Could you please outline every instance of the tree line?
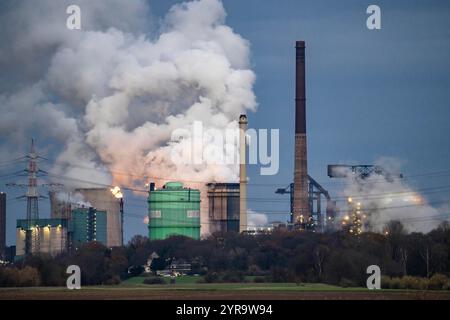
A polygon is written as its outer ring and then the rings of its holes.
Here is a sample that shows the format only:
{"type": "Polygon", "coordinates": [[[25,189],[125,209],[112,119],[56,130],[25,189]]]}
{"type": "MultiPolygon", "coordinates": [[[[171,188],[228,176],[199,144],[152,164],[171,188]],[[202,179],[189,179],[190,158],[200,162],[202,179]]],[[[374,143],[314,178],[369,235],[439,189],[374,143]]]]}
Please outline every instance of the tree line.
{"type": "Polygon", "coordinates": [[[151,269],[155,271],[167,268],[173,259],[181,259],[191,263],[192,268],[191,273],[201,275],[205,282],[244,282],[247,276],[253,276],[254,281],[327,283],[344,286],[365,286],[367,277],[366,269],[370,265],[378,265],[381,269],[384,287],[401,288],[427,288],[437,282],[442,283],[441,288],[448,288],[448,277],[450,273],[450,224],[445,222],[427,234],[417,233],[407,233],[400,222],[392,221],[386,226],[387,234],[366,232],[356,236],[342,231],[319,233],[297,231],[277,230],[270,234],[252,235],[233,233],[216,233],[203,240],[195,240],[177,235],[164,240],[151,241],[146,237],[139,235],[134,236],[126,246],[109,249],[99,243],[88,243],[74,252],[67,252],[55,257],[39,255],[30,256],[7,267],[0,268],[0,286],[63,286],[68,276],[65,272],[68,265],[75,264],[80,266],[82,273],[82,285],[115,284],[131,276],[140,274],[150,255],[155,252],[160,256],[152,261],[151,269]]]}

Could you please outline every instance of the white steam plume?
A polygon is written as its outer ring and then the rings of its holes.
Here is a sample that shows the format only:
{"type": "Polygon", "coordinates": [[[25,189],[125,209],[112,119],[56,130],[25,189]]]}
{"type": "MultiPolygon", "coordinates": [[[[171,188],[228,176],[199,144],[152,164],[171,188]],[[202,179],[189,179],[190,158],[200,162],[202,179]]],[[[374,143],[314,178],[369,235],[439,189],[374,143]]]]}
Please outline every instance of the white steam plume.
{"type": "MultiPolygon", "coordinates": [[[[202,121],[205,130],[212,128],[221,130],[233,125],[240,114],[257,107],[252,87],[256,77],[249,67],[249,43],[225,24],[226,13],[220,0],[203,0],[187,2],[173,6],[159,24],[150,16],[147,2],[143,0],[125,1],[78,1],[82,14],[82,30],[67,30],[65,9],[72,1],[41,0],[31,2],[11,2],[0,18],[0,27],[4,40],[0,46],[0,64],[5,77],[0,80],[0,133],[4,139],[0,144],[0,153],[9,153],[20,145],[26,145],[32,133],[38,132],[38,138],[47,142],[57,160],[51,172],[52,178],[71,177],[60,181],[71,187],[117,184],[127,186],[143,186],[143,180],[159,177],[156,182],[159,186],[168,180],[195,181],[235,181],[238,176],[238,165],[174,165],[170,159],[171,149],[177,145],[170,141],[172,131],[181,128],[189,129],[193,121],[202,121]]],[[[190,187],[204,187],[202,183],[190,187]]]]}
{"type": "Polygon", "coordinates": [[[62,203],[71,205],[73,207],[83,207],[87,208],[92,207],[92,204],[88,201],[85,200],[83,195],[81,193],[77,192],[69,192],[61,191],[56,193],[57,200],[62,203]]]}
{"type": "MultiPolygon", "coordinates": [[[[434,207],[428,204],[426,198],[409,185],[407,179],[403,179],[399,177],[401,162],[392,158],[382,158],[375,162],[375,164],[382,167],[389,174],[388,176],[373,174],[364,179],[355,179],[353,174],[350,171],[345,179],[346,186],[344,192],[345,197],[352,197],[352,202],[361,202],[362,213],[367,216],[363,221],[363,230],[368,231],[382,232],[386,224],[392,220],[397,220],[401,222],[409,232],[427,232],[436,227],[444,218],[439,218],[443,212],[449,212],[434,207]]],[[[347,213],[347,208],[344,206],[341,210],[342,215],[347,213]]]]}
{"type": "Polygon", "coordinates": [[[258,228],[263,227],[267,225],[268,221],[267,215],[260,213],[257,212],[251,209],[249,209],[247,210],[248,220],[248,226],[250,229],[253,228],[258,228]]]}

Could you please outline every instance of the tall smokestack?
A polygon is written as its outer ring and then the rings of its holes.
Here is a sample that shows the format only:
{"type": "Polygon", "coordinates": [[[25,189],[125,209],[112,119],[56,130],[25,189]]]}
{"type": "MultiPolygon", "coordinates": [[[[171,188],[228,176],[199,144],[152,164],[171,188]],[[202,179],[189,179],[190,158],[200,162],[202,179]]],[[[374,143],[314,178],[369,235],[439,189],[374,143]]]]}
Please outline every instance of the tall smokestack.
{"type": "Polygon", "coordinates": [[[307,161],[306,117],[305,62],[305,41],[296,41],[296,79],[295,102],[296,113],[295,116],[295,151],[294,174],[294,188],[293,223],[298,223],[302,224],[307,222],[310,217],[310,211],[308,197],[308,184],[307,161]]]}
{"type": "Polygon", "coordinates": [[[247,195],[247,185],[246,162],[246,131],[248,122],[246,115],[240,115],[239,120],[239,147],[240,169],[240,185],[239,189],[240,191],[240,209],[239,232],[247,231],[247,205],[246,201],[247,195]]]}
{"type": "Polygon", "coordinates": [[[6,194],[2,192],[0,192],[0,260],[6,260],[5,258],[6,254],[5,249],[6,251],[6,194]]]}

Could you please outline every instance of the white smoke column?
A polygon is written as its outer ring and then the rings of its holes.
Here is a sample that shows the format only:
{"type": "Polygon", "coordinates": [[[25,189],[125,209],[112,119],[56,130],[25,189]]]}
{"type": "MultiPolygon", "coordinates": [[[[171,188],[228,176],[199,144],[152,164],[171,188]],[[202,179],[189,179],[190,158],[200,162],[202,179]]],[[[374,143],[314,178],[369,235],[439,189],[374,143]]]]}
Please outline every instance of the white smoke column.
{"type": "Polygon", "coordinates": [[[255,228],[259,228],[263,227],[267,225],[268,221],[267,215],[260,213],[257,212],[251,209],[247,209],[248,222],[248,226],[246,226],[250,229],[255,228]]]}
{"type": "MultiPolygon", "coordinates": [[[[52,147],[59,154],[51,174],[56,180],[63,176],[73,178],[60,180],[71,187],[108,185],[131,186],[142,186],[144,181],[153,180],[160,186],[167,181],[178,180],[191,187],[200,188],[204,194],[204,183],[218,181],[237,181],[239,165],[175,165],[170,158],[171,150],[178,144],[169,140],[174,129],[189,128],[193,121],[202,121],[204,128],[221,130],[235,125],[239,115],[257,107],[252,87],[256,77],[249,67],[249,43],[225,24],[226,13],[220,0],[203,0],[187,2],[173,6],[156,29],[150,28],[157,23],[147,23],[148,4],[145,0],[123,1],[79,1],[82,12],[82,30],[72,31],[66,29],[64,12],[70,1],[41,0],[39,4],[39,18],[31,3],[18,3],[5,17],[5,30],[14,30],[7,25],[22,21],[25,26],[20,35],[11,33],[6,36],[12,43],[0,48],[0,64],[6,68],[17,60],[19,66],[26,64],[20,74],[31,71],[32,75],[23,80],[18,90],[11,86],[6,94],[0,95],[0,131],[7,141],[16,142],[12,147],[2,143],[1,150],[8,151],[28,139],[30,132],[39,131],[46,138],[56,143],[52,147]],[[19,128],[11,129],[11,123],[20,124],[19,128]],[[23,114],[34,115],[27,121],[23,114]]],[[[207,212],[202,209],[202,234],[208,233],[207,212]]]]}
{"type": "Polygon", "coordinates": [[[56,193],[57,200],[62,203],[66,204],[70,204],[73,207],[83,207],[87,208],[92,207],[92,206],[90,202],[85,200],[83,195],[81,193],[77,192],[72,192],[60,191],[56,193]]]}
{"type": "MultiPolygon", "coordinates": [[[[440,215],[441,211],[427,204],[425,197],[415,191],[413,187],[409,186],[406,179],[405,180],[399,177],[401,165],[401,161],[391,158],[382,158],[375,162],[375,164],[382,167],[387,172],[392,173],[389,178],[381,175],[373,174],[367,178],[362,180],[355,179],[353,174],[349,172],[345,182],[344,196],[352,198],[353,203],[361,202],[362,212],[368,217],[362,221],[367,223],[365,231],[369,231],[382,232],[386,224],[392,220],[397,220],[401,222],[409,232],[428,232],[437,226],[441,222],[435,218],[440,215]]],[[[341,210],[342,215],[347,213],[347,208],[344,204],[341,210]]]]}

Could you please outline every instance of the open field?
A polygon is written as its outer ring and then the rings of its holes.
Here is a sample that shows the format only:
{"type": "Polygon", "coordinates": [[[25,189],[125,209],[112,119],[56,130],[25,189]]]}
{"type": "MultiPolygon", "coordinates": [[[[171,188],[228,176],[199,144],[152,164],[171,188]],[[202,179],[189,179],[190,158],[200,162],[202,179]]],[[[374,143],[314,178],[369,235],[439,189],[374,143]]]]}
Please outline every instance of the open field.
{"type": "Polygon", "coordinates": [[[193,283],[193,279],[185,278],[184,283],[180,282],[174,285],[146,285],[139,283],[141,279],[131,279],[117,286],[99,286],[85,287],[80,290],[69,290],[65,288],[46,288],[42,287],[32,288],[0,288],[0,299],[69,299],[82,299],[97,300],[120,299],[134,300],[149,299],[164,300],[169,299],[192,300],[207,300],[211,299],[226,300],[335,300],[370,300],[409,299],[427,299],[450,300],[450,291],[426,291],[386,290],[372,291],[362,288],[344,288],[323,284],[308,284],[300,285],[289,283],[268,283],[258,284],[254,283],[234,284],[223,283],[217,284],[203,284],[193,283]]]}

